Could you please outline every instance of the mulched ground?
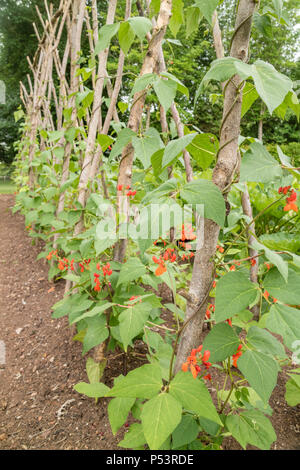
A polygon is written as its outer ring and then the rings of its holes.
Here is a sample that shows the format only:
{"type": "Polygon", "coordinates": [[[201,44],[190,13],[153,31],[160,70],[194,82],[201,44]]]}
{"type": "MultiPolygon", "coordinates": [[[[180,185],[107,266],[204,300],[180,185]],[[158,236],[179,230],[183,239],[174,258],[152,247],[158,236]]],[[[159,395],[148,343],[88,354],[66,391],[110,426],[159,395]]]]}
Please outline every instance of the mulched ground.
{"type": "MultiPolygon", "coordinates": [[[[25,230],[23,217],[18,214],[12,216],[11,209],[15,201],[13,195],[0,195],[0,340],[4,341],[6,346],[6,366],[0,365],[0,449],[33,449],[68,450],[85,449],[116,450],[125,430],[124,426],[114,437],[111,431],[107,415],[107,400],[99,399],[97,406],[93,400],[80,395],[72,389],[75,383],[87,380],[85,369],[86,358],[81,357],[81,344],[71,341],[71,333],[66,319],[51,320],[51,306],[63,296],[64,286],[62,282],[54,284],[47,281],[48,267],[43,260],[35,261],[43,246],[32,245],[32,239],[28,237],[25,230]]],[[[299,407],[289,408],[284,399],[286,374],[282,371],[270,402],[274,410],[272,422],[279,440],[271,447],[275,449],[300,449],[299,407]]],[[[113,378],[124,372],[123,356],[109,357],[104,379],[105,383],[111,386],[113,378]]],[[[224,445],[224,449],[240,449],[240,446],[228,438],[224,445]]],[[[127,365],[127,371],[135,368],[138,364],[136,357],[132,356],[127,365]]]]}

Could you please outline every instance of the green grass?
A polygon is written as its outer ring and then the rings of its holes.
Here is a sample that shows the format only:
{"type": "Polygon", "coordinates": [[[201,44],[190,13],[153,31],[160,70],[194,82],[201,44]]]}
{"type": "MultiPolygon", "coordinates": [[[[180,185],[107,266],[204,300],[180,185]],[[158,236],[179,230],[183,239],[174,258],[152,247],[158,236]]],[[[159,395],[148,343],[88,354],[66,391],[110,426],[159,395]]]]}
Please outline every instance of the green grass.
{"type": "Polygon", "coordinates": [[[5,181],[0,178],[0,194],[11,194],[15,192],[16,190],[15,186],[14,185],[11,181],[7,180],[5,181]]]}

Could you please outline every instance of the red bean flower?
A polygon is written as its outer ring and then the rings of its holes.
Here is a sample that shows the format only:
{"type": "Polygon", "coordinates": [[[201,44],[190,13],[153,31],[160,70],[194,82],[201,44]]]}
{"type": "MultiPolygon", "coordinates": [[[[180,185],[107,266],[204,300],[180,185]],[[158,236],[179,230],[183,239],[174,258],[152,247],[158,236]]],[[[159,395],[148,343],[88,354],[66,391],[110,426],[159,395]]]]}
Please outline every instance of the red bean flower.
{"type": "Polygon", "coordinates": [[[215,305],[210,303],[208,306],[207,310],[206,311],[205,318],[209,320],[211,317],[211,312],[213,311],[214,313],[215,309],[215,305]]]}
{"type": "Polygon", "coordinates": [[[211,381],[212,379],[212,377],[210,373],[208,374],[207,374],[203,377],[206,381],[207,380],[211,381]]]}
{"type": "Polygon", "coordinates": [[[238,358],[242,355],[242,350],[241,352],[242,346],[242,345],[241,343],[238,347],[237,352],[232,356],[233,364],[234,367],[237,368],[237,362],[238,358]]]}
{"type": "Polygon", "coordinates": [[[62,271],[64,270],[66,266],[65,265],[62,261],[59,261],[58,265],[58,269],[62,271]]]}
{"type": "Polygon", "coordinates": [[[110,268],[110,263],[107,263],[106,265],[102,267],[103,274],[104,276],[108,276],[112,275],[112,271],[113,272],[110,268]]]}
{"type": "Polygon", "coordinates": [[[290,211],[291,210],[297,212],[298,212],[298,207],[296,203],[295,202],[297,198],[297,194],[294,189],[291,189],[291,186],[284,186],[286,187],[281,187],[278,189],[278,193],[281,194],[287,195],[287,193],[291,193],[290,194],[286,199],[286,204],[283,210],[286,212],[290,211]]]}
{"type": "Polygon", "coordinates": [[[184,243],[185,240],[194,240],[196,239],[196,235],[193,231],[192,224],[183,224],[182,227],[181,235],[181,239],[184,243]]]}
{"type": "Polygon", "coordinates": [[[85,272],[84,271],[84,265],[81,263],[79,263],[79,267],[81,268],[81,273],[85,272]]]}
{"type": "Polygon", "coordinates": [[[283,193],[285,195],[287,194],[291,187],[292,186],[287,186],[283,187],[281,187],[278,189],[278,193],[280,194],[283,193]]]}
{"type": "Polygon", "coordinates": [[[55,251],[51,251],[46,257],[47,260],[51,260],[53,256],[54,257],[58,257],[57,256],[58,251],[56,249],[55,251]]]}
{"type": "Polygon", "coordinates": [[[156,276],[160,276],[166,272],[167,270],[167,269],[164,263],[162,262],[161,262],[156,270],[155,273],[156,276]]]}
{"type": "MultiPolygon", "coordinates": [[[[206,350],[202,356],[201,352],[203,347],[201,344],[198,348],[194,349],[193,348],[189,357],[188,357],[186,362],[182,365],[182,369],[185,373],[186,372],[190,369],[191,373],[195,379],[201,371],[201,367],[197,364],[199,360],[203,364],[207,371],[211,366],[212,365],[208,360],[210,356],[210,351],[206,350]]],[[[211,380],[211,378],[210,373],[203,377],[209,380],[211,380]]]]}
{"type": "Polygon", "coordinates": [[[142,298],[139,296],[133,296],[129,299],[130,305],[134,305],[138,302],[142,303],[140,302],[142,302],[142,298]],[[133,302],[134,301],[136,302],[133,302]]]}
{"type": "Polygon", "coordinates": [[[268,291],[264,291],[263,295],[266,300],[268,300],[269,296],[270,295],[268,291]]]}
{"type": "Polygon", "coordinates": [[[158,258],[155,256],[151,257],[154,262],[154,263],[159,265],[155,272],[155,275],[158,276],[162,275],[163,273],[167,271],[165,264],[166,261],[170,261],[172,263],[176,261],[176,255],[174,252],[174,248],[168,248],[163,255],[158,258]]]}
{"type": "Polygon", "coordinates": [[[210,351],[208,350],[206,350],[203,355],[202,359],[203,363],[209,362],[208,361],[208,360],[210,356],[210,351]]]}
{"type": "Polygon", "coordinates": [[[286,203],[287,203],[285,207],[284,206],[284,211],[288,211],[292,210],[293,211],[298,212],[298,207],[296,203],[295,202],[297,198],[297,193],[293,190],[292,189],[290,196],[286,198],[286,203]]]}
{"type": "Polygon", "coordinates": [[[99,279],[95,279],[95,282],[96,284],[94,288],[94,291],[99,292],[101,289],[101,285],[99,281],[99,279]]]}

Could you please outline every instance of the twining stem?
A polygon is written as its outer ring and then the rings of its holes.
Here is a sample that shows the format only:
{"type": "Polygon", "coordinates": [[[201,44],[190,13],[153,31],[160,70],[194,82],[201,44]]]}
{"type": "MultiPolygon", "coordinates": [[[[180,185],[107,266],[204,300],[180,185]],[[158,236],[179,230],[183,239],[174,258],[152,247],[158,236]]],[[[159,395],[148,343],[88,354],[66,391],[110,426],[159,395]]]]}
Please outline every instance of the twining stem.
{"type": "MultiPolygon", "coordinates": [[[[199,310],[198,305],[205,295],[213,277],[214,267],[213,259],[215,255],[220,231],[220,226],[210,219],[204,219],[204,244],[196,253],[189,290],[192,301],[187,303],[186,312],[186,318],[194,317],[183,333],[179,345],[175,366],[175,373],[180,370],[188,353],[199,341],[205,316],[205,308],[199,310]]],[[[218,154],[218,159],[214,169],[212,181],[224,195],[224,190],[229,191],[239,166],[238,143],[238,137],[240,133],[242,94],[239,87],[243,80],[236,74],[232,81],[228,83],[224,94],[223,117],[222,129],[220,137],[220,145],[222,149],[218,154]]],[[[255,0],[239,0],[235,24],[235,31],[233,36],[229,55],[246,63],[249,58],[249,49],[252,18],[260,3],[255,0]]]]}
{"type": "MultiPolygon", "coordinates": [[[[173,348],[170,364],[169,375],[169,383],[172,379],[173,373],[173,364],[175,357],[175,353],[179,340],[180,336],[184,329],[187,325],[195,316],[198,312],[203,306],[207,300],[207,298],[212,287],[213,282],[214,278],[214,274],[211,283],[207,292],[199,306],[195,312],[193,316],[189,317],[182,326],[177,332],[175,342],[173,348]]],[[[222,255],[221,259],[224,259],[227,253],[230,248],[253,223],[270,208],[275,204],[277,204],[284,197],[284,195],[275,201],[271,203],[256,215],[242,230],[235,238],[231,244],[227,248],[222,255]]],[[[216,265],[215,268],[216,270],[216,265]]]]}
{"type": "Polygon", "coordinates": [[[228,358],[227,367],[227,369],[228,375],[231,381],[231,387],[229,392],[221,408],[220,413],[221,414],[224,410],[229,400],[235,386],[235,382],[234,382],[231,374],[230,363],[230,358],[228,358]]]}
{"type": "Polygon", "coordinates": [[[282,227],[288,223],[289,223],[294,219],[297,217],[298,217],[298,213],[295,213],[297,214],[287,220],[283,221],[285,222],[280,225],[276,226],[275,225],[274,231],[273,229],[271,233],[274,233],[281,229],[282,227]]]}
{"type": "Polygon", "coordinates": [[[221,259],[223,259],[225,257],[229,250],[235,243],[249,228],[255,221],[269,209],[274,205],[278,203],[279,201],[285,197],[285,194],[275,201],[271,203],[261,211],[247,224],[245,226],[239,234],[237,234],[233,241],[227,247],[222,255],[221,259]]]}
{"type": "MultiPolygon", "coordinates": [[[[207,299],[212,288],[213,282],[213,280],[212,280],[208,290],[207,290],[206,294],[203,299],[198,308],[195,312],[194,315],[188,318],[177,332],[176,338],[173,347],[173,349],[170,363],[169,374],[169,383],[172,379],[173,375],[173,365],[175,357],[175,353],[178,343],[181,334],[185,328],[203,306],[207,300],[207,299]]],[[[214,275],[213,278],[214,280],[214,275]]]]}
{"type": "Polygon", "coordinates": [[[169,331],[173,332],[176,331],[176,330],[160,325],[153,323],[149,321],[146,322],[158,328],[169,331]]]}

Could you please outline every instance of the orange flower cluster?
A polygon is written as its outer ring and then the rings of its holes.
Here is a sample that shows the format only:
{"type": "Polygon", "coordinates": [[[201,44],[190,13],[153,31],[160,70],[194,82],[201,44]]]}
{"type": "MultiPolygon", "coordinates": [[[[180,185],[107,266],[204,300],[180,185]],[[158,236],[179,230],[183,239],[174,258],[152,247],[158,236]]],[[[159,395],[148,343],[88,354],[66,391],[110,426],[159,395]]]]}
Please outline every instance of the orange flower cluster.
{"type": "MultiPolygon", "coordinates": [[[[192,349],[191,354],[187,359],[187,360],[182,366],[182,371],[187,372],[189,368],[194,378],[195,379],[201,371],[201,369],[199,365],[198,366],[198,361],[201,361],[202,365],[204,366],[207,371],[211,366],[212,365],[208,360],[210,356],[210,351],[206,350],[203,354],[202,356],[201,352],[203,347],[201,344],[197,349],[192,349]]],[[[203,378],[207,380],[211,380],[211,376],[210,374],[206,374],[203,378]]]]}
{"type": "MultiPolygon", "coordinates": [[[[241,266],[241,262],[237,260],[232,260],[231,262],[232,264],[230,268],[229,269],[230,271],[234,271],[236,270],[236,266],[241,266]]],[[[221,247],[223,251],[220,252],[222,252],[225,250],[221,247]]]]}
{"type": "Polygon", "coordinates": [[[264,297],[267,301],[269,297],[269,295],[270,295],[268,291],[265,290],[263,294],[264,297]]]}
{"type": "Polygon", "coordinates": [[[220,253],[223,253],[224,252],[224,248],[222,246],[218,245],[216,245],[216,247],[220,253]]]}
{"type": "Polygon", "coordinates": [[[162,242],[164,245],[165,247],[166,245],[167,244],[165,240],[160,237],[160,238],[152,243],[155,245],[157,245],[157,243],[162,242]]]}
{"type": "Polygon", "coordinates": [[[211,317],[211,312],[214,312],[215,310],[215,305],[210,303],[208,306],[207,310],[206,311],[205,318],[209,320],[211,317]]]}
{"type": "MultiPolygon", "coordinates": [[[[234,260],[229,263],[232,263],[231,267],[229,269],[230,271],[234,271],[236,270],[236,266],[241,266],[241,262],[237,260],[234,260]]],[[[257,261],[253,258],[251,258],[250,261],[251,266],[255,266],[257,263],[257,261]]]]}
{"type": "Polygon", "coordinates": [[[108,276],[112,275],[112,271],[110,267],[110,263],[107,263],[106,265],[102,267],[103,274],[104,276],[108,275],[108,276]]]}
{"type": "Polygon", "coordinates": [[[136,195],[137,191],[136,190],[132,191],[131,190],[125,195],[133,197],[136,195]]]}
{"type": "Polygon", "coordinates": [[[170,260],[172,263],[176,261],[176,254],[174,253],[175,249],[173,248],[168,248],[165,252],[163,256],[163,259],[166,261],[170,260]]]}
{"type": "Polygon", "coordinates": [[[237,352],[232,356],[233,364],[234,367],[237,368],[237,362],[238,358],[242,355],[242,350],[241,352],[242,346],[242,345],[241,343],[238,347],[237,352]]]}
{"type": "Polygon", "coordinates": [[[281,194],[281,193],[285,195],[290,192],[290,196],[286,198],[286,204],[283,210],[287,212],[288,211],[292,210],[296,212],[298,212],[298,207],[296,203],[295,202],[297,198],[297,194],[294,190],[293,188],[291,191],[291,186],[284,186],[286,187],[281,187],[278,189],[278,193],[281,194]]]}
{"type": "MultiPolygon", "coordinates": [[[[134,197],[135,196],[137,192],[136,190],[132,191],[130,189],[130,185],[127,185],[125,189],[128,190],[129,190],[126,195],[126,196],[130,196],[134,197]]],[[[122,191],[124,186],[122,184],[118,184],[120,185],[117,185],[117,189],[118,191],[122,191]]]]}
{"type": "Polygon", "coordinates": [[[281,187],[278,189],[278,193],[281,194],[282,192],[285,196],[290,190],[291,186],[284,186],[286,187],[281,187]]]}
{"type": "Polygon", "coordinates": [[[155,272],[155,275],[158,276],[162,275],[167,270],[164,262],[161,258],[159,259],[154,256],[152,258],[154,262],[155,263],[159,265],[155,272]]]}
{"type": "Polygon", "coordinates": [[[162,275],[167,269],[165,265],[165,261],[169,261],[172,263],[176,261],[176,254],[174,253],[175,249],[173,248],[168,248],[163,255],[160,256],[159,259],[155,256],[151,257],[154,262],[154,263],[159,265],[155,272],[155,275],[158,276],[162,275]]]}
{"type": "Polygon", "coordinates": [[[285,211],[289,211],[292,210],[296,212],[298,212],[298,207],[296,203],[295,202],[297,198],[297,193],[293,190],[292,189],[290,196],[286,198],[286,203],[287,203],[283,210],[285,211]]]}
{"type": "Polygon", "coordinates": [[[181,240],[184,242],[186,240],[194,240],[196,239],[196,235],[193,231],[192,225],[190,224],[182,224],[181,236],[181,240]]]}
{"type": "Polygon", "coordinates": [[[142,300],[140,296],[132,296],[129,300],[131,303],[130,306],[135,305],[139,302],[140,302],[141,304],[142,300]],[[136,302],[132,302],[132,301],[136,300],[136,302]]]}
{"type": "Polygon", "coordinates": [[[91,261],[91,259],[87,259],[89,260],[84,260],[83,263],[79,263],[79,267],[81,268],[81,273],[83,273],[85,269],[88,269],[88,266],[91,261]]]}
{"type": "MultiPolygon", "coordinates": [[[[190,243],[186,243],[186,241],[192,241],[196,239],[196,235],[193,231],[193,229],[192,224],[182,224],[181,235],[181,241],[178,241],[178,246],[184,250],[190,250],[192,249],[192,245],[190,243]]],[[[182,260],[188,260],[194,257],[196,255],[192,252],[186,254],[183,254],[181,257],[182,260]]]]}
{"type": "Polygon", "coordinates": [[[57,259],[58,256],[57,253],[58,253],[56,249],[54,252],[54,250],[50,252],[46,257],[46,259],[50,261],[54,255],[57,259]]]}
{"type": "Polygon", "coordinates": [[[62,258],[64,259],[60,259],[58,265],[58,270],[59,268],[62,272],[65,269],[71,269],[71,271],[74,271],[74,260],[73,258],[70,262],[67,258],[62,258]]]}
{"type": "Polygon", "coordinates": [[[101,290],[101,286],[99,278],[101,276],[97,273],[94,273],[94,282],[95,284],[94,289],[97,293],[98,292],[101,290]]]}
{"type": "MultiPolygon", "coordinates": [[[[117,189],[118,191],[122,191],[124,186],[125,185],[119,184],[121,185],[117,185],[117,189]]],[[[130,189],[130,185],[127,185],[125,189],[129,190],[130,189]]]]}
{"type": "Polygon", "coordinates": [[[191,253],[182,255],[181,259],[184,261],[185,260],[187,260],[192,258],[196,255],[192,252],[191,253]]]}
{"type": "MultiPolygon", "coordinates": [[[[263,294],[263,297],[267,300],[269,300],[270,295],[268,291],[265,290],[263,294]]],[[[277,303],[278,299],[277,300],[274,296],[273,298],[273,302],[276,303],[277,303]]]]}
{"type": "MultiPolygon", "coordinates": [[[[94,289],[97,293],[98,292],[101,290],[100,275],[99,273],[94,273],[94,282],[95,284],[94,289]]],[[[111,276],[113,272],[111,269],[110,264],[110,263],[105,264],[107,265],[102,266],[103,277],[104,276],[111,276]]],[[[101,266],[99,262],[96,266],[97,270],[101,271],[101,266]]]]}

